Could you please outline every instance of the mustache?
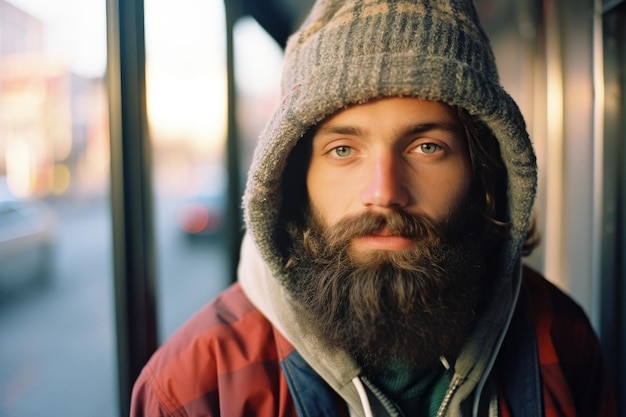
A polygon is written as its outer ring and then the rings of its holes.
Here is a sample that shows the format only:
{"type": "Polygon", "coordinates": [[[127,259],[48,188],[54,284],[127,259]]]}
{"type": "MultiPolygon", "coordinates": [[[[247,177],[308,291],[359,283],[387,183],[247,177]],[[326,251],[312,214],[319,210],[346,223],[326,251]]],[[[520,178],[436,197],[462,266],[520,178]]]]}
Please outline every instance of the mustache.
{"type": "Polygon", "coordinates": [[[446,233],[447,225],[447,221],[437,222],[427,216],[418,214],[410,213],[401,210],[397,210],[386,213],[380,213],[366,212],[346,217],[331,227],[327,228],[327,239],[331,242],[340,242],[377,233],[384,229],[388,233],[392,235],[415,240],[419,240],[432,239],[436,236],[442,237],[446,233]]]}

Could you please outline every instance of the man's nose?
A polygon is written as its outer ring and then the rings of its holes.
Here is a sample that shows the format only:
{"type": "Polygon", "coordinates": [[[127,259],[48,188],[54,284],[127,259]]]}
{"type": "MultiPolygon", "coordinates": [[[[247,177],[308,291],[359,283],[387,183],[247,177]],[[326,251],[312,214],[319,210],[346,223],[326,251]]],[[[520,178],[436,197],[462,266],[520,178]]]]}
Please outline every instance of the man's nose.
{"type": "Polygon", "coordinates": [[[397,157],[390,154],[385,154],[375,158],[365,174],[365,184],[362,191],[361,197],[363,205],[369,208],[375,207],[396,208],[401,208],[406,207],[409,203],[410,195],[406,187],[405,174],[402,169],[402,163],[397,157]]]}

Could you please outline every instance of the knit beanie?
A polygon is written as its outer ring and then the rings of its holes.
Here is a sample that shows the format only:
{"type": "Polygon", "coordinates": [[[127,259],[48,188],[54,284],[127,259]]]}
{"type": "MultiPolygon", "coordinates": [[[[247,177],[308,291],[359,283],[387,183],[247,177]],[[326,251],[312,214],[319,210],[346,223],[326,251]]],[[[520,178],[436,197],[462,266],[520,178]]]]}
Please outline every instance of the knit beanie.
{"type": "Polygon", "coordinates": [[[275,242],[281,199],[290,197],[281,195],[281,180],[289,153],[307,131],[333,113],[348,106],[383,97],[400,96],[439,101],[462,108],[490,129],[499,142],[501,154],[508,172],[508,207],[511,226],[499,272],[509,277],[520,254],[527,228],[536,190],[536,161],[523,118],[516,104],[500,85],[494,57],[471,0],[318,0],[297,32],[289,38],[285,52],[282,79],[282,102],[260,136],[249,173],[243,202],[246,226],[262,255],[276,277],[282,276],[284,261],[275,242]]]}

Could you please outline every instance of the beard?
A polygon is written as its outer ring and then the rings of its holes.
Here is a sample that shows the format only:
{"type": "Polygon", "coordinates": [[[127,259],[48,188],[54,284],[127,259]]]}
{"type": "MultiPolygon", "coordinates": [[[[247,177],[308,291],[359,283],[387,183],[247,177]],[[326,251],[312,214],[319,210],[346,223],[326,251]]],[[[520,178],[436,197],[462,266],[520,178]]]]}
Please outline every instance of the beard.
{"type": "Polygon", "coordinates": [[[308,327],[327,348],[343,348],[367,369],[377,370],[397,361],[419,367],[433,366],[442,355],[451,360],[457,355],[474,324],[484,284],[485,267],[481,248],[468,231],[474,218],[463,216],[458,209],[441,221],[436,223],[427,217],[396,211],[385,215],[366,213],[345,219],[331,227],[325,226],[319,215],[310,213],[305,216],[304,226],[290,225],[288,231],[292,245],[286,267],[288,276],[283,283],[308,327]],[[369,235],[383,228],[392,234],[412,239],[415,243],[404,250],[366,250],[356,255],[351,249],[351,240],[356,237],[369,235]]]}

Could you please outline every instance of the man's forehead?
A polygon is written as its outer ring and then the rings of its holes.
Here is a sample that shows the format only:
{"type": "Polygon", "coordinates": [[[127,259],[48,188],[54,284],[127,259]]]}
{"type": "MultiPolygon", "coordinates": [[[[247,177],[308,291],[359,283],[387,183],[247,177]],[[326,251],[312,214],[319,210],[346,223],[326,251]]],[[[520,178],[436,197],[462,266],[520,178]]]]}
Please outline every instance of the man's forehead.
{"type": "Polygon", "coordinates": [[[339,110],[326,118],[315,127],[314,136],[334,134],[356,136],[362,136],[368,133],[370,128],[378,129],[382,125],[399,131],[398,134],[414,134],[436,129],[456,133],[460,130],[461,122],[456,109],[442,102],[432,101],[409,97],[389,97],[369,101],[364,103],[355,104],[339,110]]]}

